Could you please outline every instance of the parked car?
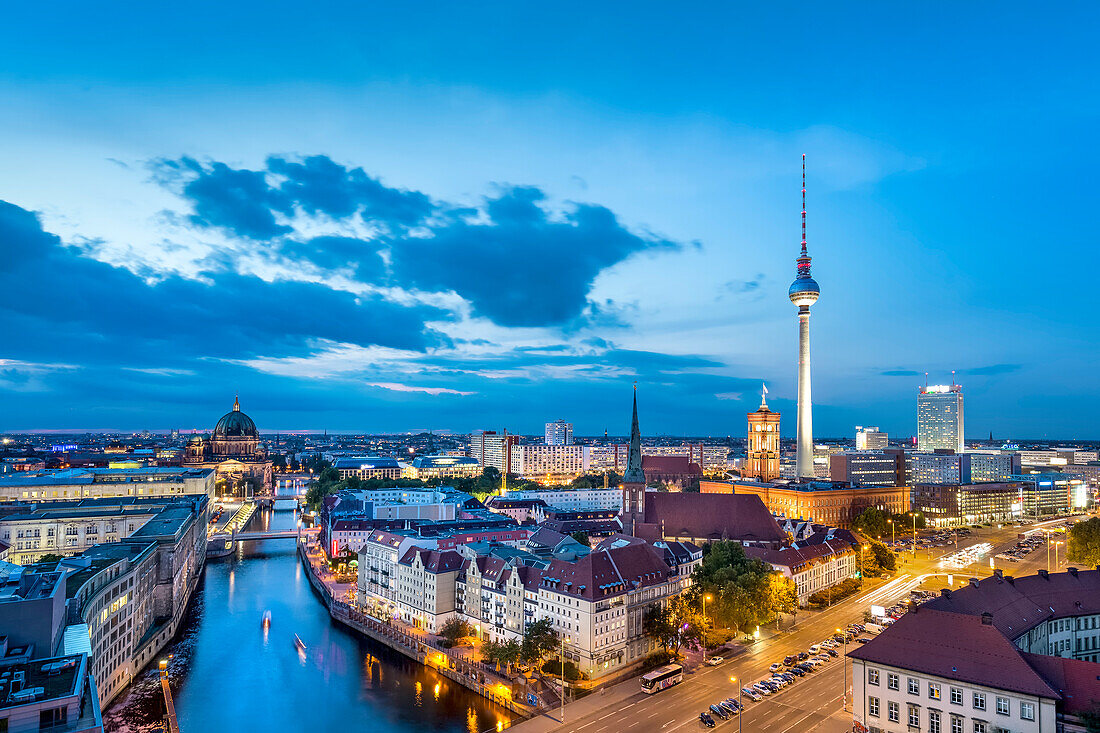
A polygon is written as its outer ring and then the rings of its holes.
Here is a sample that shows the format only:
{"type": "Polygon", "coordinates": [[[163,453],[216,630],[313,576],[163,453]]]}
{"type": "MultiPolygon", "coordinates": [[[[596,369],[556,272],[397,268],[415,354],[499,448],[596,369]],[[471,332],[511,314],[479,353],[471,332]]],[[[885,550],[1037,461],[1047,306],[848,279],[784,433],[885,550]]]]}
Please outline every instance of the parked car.
{"type": "Polygon", "coordinates": [[[728,715],[732,716],[737,715],[740,711],[739,707],[734,704],[732,704],[728,701],[723,701],[718,704],[722,709],[726,711],[728,715]]]}
{"type": "Polygon", "coordinates": [[[712,704],[709,708],[711,712],[718,716],[718,718],[725,720],[729,717],[729,713],[722,708],[718,705],[712,704]]]}
{"type": "Polygon", "coordinates": [[[783,665],[790,665],[797,661],[797,656],[793,655],[787,655],[783,660],[783,665]]]}
{"type": "Polygon", "coordinates": [[[797,657],[798,660],[801,661],[808,659],[809,655],[805,652],[798,652],[797,657]]]}
{"type": "Polygon", "coordinates": [[[762,700],[762,695],[754,689],[749,687],[743,687],[740,692],[746,697],[755,702],[762,700]]]}
{"type": "Polygon", "coordinates": [[[699,720],[708,728],[714,728],[716,724],[712,717],[705,712],[699,714],[699,720]]]}
{"type": "Polygon", "coordinates": [[[830,649],[826,651],[831,657],[835,658],[839,656],[839,653],[834,649],[830,649]]]}
{"type": "Polygon", "coordinates": [[[868,637],[861,637],[857,639],[857,643],[864,644],[872,640],[868,637]]]}
{"type": "Polygon", "coordinates": [[[724,658],[720,656],[711,657],[707,660],[707,664],[711,666],[717,666],[723,662],[724,658]]]}
{"type": "Polygon", "coordinates": [[[774,663],[769,666],[769,671],[774,673],[781,669],[783,665],[780,663],[774,663]]]}
{"type": "Polygon", "coordinates": [[[731,705],[735,709],[739,711],[744,707],[742,703],[737,700],[737,698],[730,697],[726,699],[725,703],[731,705]]]}

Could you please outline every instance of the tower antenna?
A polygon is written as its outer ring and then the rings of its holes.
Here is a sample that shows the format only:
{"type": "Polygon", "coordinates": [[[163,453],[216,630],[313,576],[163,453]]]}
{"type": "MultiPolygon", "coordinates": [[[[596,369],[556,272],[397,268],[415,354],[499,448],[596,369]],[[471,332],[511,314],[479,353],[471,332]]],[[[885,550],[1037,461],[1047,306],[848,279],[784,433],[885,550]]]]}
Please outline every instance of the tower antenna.
{"type": "Polygon", "coordinates": [[[806,225],[806,175],[805,154],[802,154],[802,187],[801,191],[802,197],[801,227],[802,231],[801,244],[801,248],[802,254],[806,254],[807,250],[806,225]]]}

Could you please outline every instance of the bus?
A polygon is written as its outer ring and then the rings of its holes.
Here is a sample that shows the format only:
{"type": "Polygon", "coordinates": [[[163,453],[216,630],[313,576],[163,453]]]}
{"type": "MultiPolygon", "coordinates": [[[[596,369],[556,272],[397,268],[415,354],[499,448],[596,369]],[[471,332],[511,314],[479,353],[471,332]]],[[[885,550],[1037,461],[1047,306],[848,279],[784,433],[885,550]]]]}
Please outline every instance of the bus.
{"type": "Polygon", "coordinates": [[[683,681],[683,669],[681,665],[677,664],[671,664],[659,668],[641,677],[642,692],[649,694],[654,693],[679,683],[683,681]]]}

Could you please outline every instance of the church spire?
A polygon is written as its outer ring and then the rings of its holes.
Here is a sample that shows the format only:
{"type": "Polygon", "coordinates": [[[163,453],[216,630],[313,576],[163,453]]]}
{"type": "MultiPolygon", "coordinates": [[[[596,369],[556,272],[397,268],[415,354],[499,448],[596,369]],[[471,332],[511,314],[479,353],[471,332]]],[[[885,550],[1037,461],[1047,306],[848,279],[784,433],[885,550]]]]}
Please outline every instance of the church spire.
{"type": "Polygon", "coordinates": [[[238,412],[240,411],[239,402],[239,395],[235,394],[235,398],[234,402],[233,409],[234,412],[238,412]]]}
{"type": "Polygon", "coordinates": [[[641,442],[637,403],[637,387],[635,382],[634,389],[632,425],[628,455],[627,468],[623,478],[623,483],[634,483],[645,484],[645,477],[642,469],[641,442]]]}

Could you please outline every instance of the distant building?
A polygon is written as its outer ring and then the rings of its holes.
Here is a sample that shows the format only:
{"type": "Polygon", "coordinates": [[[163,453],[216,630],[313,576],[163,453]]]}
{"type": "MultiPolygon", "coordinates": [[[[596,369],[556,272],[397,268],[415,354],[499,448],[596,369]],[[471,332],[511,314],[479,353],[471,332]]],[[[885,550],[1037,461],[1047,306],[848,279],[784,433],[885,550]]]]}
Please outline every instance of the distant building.
{"type": "Polygon", "coordinates": [[[762,394],[761,404],[757,410],[747,413],[747,436],[746,459],[741,472],[742,477],[764,482],[773,481],[779,477],[780,449],[780,413],[772,411],[766,404],[766,389],[762,394]]]}
{"type": "MultiPolygon", "coordinates": [[[[641,455],[659,457],[683,456],[701,467],[705,475],[724,475],[728,468],[729,448],[724,445],[709,445],[697,443],[682,443],[678,445],[641,445],[641,455]]],[[[628,453],[628,445],[624,444],[603,445],[589,446],[587,471],[592,472],[612,471],[620,474],[625,471],[628,453]]]]}
{"type": "Polygon", "coordinates": [[[906,454],[906,482],[910,484],[969,484],[972,480],[972,453],[954,453],[947,449],[941,452],[919,452],[906,454]]]}
{"type": "Polygon", "coordinates": [[[240,410],[239,400],[235,398],[233,409],[218,420],[212,435],[192,435],[185,448],[180,463],[185,467],[211,468],[216,471],[215,481],[217,494],[248,498],[255,493],[270,490],[273,485],[273,465],[260,441],[258,430],[254,421],[240,410]]]}
{"type": "Polygon", "coordinates": [[[878,427],[870,427],[856,426],[855,444],[856,450],[882,450],[888,448],[889,441],[887,433],[879,431],[878,427]]]}
{"type": "Polygon", "coordinates": [[[812,594],[830,587],[857,574],[856,553],[848,542],[826,541],[801,547],[789,547],[777,550],[750,547],[746,549],[746,554],[764,561],[793,581],[797,588],[799,605],[805,604],[812,594]]]}
{"type": "Polygon", "coordinates": [[[466,456],[457,456],[441,455],[439,456],[419,456],[410,463],[401,463],[401,477],[423,480],[428,479],[445,479],[481,476],[482,468],[476,459],[466,456]]]}
{"type": "Polygon", "coordinates": [[[363,480],[378,479],[388,480],[401,478],[402,468],[396,459],[384,457],[356,457],[340,458],[336,460],[334,467],[339,473],[342,480],[353,476],[363,480]]]}
{"type": "Polygon", "coordinates": [[[576,511],[616,509],[620,508],[622,503],[622,489],[617,488],[600,488],[578,489],[560,488],[507,490],[501,498],[512,500],[538,500],[550,507],[576,511]]]}
{"type": "Polygon", "coordinates": [[[565,444],[540,445],[536,444],[511,445],[510,452],[510,473],[525,478],[540,479],[550,483],[563,483],[587,472],[589,464],[589,446],[565,444]]]}
{"type": "Polygon", "coordinates": [[[1013,453],[991,454],[987,453],[969,452],[970,460],[971,480],[977,483],[986,482],[1009,481],[1011,477],[1022,473],[1022,463],[1019,454],[1013,453]]]}
{"type": "Polygon", "coordinates": [[[44,470],[0,475],[0,501],[70,501],[89,498],[162,497],[201,494],[213,497],[215,489],[215,470],[211,468],[183,467],[145,467],[141,468],[79,468],[44,470]]]}
{"type": "Polygon", "coordinates": [[[918,395],[917,406],[918,438],[918,451],[931,451],[939,449],[952,450],[961,454],[964,450],[964,420],[963,397],[961,385],[953,384],[949,386],[944,385],[928,386],[922,388],[918,395]]]}
{"type": "Polygon", "coordinates": [[[471,435],[468,450],[468,455],[476,459],[482,467],[491,467],[503,473],[510,471],[511,461],[511,451],[518,443],[517,436],[511,435],[505,430],[502,434],[494,431],[486,431],[471,435]]]}
{"type": "Polygon", "coordinates": [[[846,483],[854,487],[883,487],[903,485],[905,482],[904,457],[901,451],[886,451],[862,451],[838,453],[829,456],[831,482],[846,483]]]}
{"type": "Polygon", "coordinates": [[[1034,501],[1030,485],[1020,482],[998,482],[978,483],[939,482],[935,483],[914,483],[911,488],[912,509],[923,514],[929,526],[944,527],[984,522],[1001,522],[1025,516],[1028,505],[1034,501]]]}
{"type": "Polygon", "coordinates": [[[565,420],[559,420],[552,422],[545,423],[545,445],[551,446],[556,445],[560,446],[573,444],[573,425],[565,420]]]}
{"type": "Polygon", "coordinates": [[[848,528],[854,518],[867,508],[873,507],[892,513],[902,513],[909,510],[910,490],[905,486],[895,486],[854,488],[848,485],[827,481],[806,481],[790,483],[765,483],[734,480],[730,482],[702,482],[701,491],[707,493],[732,491],[739,495],[760,497],[770,513],[796,519],[805,519],[835,527],[848,528]]]}
{"type": "Polygon", "coordinates": [[[701,467],[696,463],[692,462],[685,456],[652,456],[642,455],[642,468],[647,485],[660,485],[678,491],[683,491],[697,486],[703,474],[701,467]]]}

